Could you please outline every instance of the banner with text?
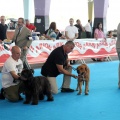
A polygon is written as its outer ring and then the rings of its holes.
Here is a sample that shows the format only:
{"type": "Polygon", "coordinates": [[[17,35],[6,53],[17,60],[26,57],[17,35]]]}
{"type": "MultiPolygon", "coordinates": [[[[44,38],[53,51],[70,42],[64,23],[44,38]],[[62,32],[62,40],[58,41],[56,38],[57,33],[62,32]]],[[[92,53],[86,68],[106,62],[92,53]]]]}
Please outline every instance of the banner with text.
{"type": "MultiPolygon", "coordinates": [[[[69,59],[74,60],[78,60],[88,58],[102,57],[107,56],[115,56],[117,55],[116,50],[116,39],[111,39],[109,38],[105,40],[107,41],[101,39],[97,40],[93,39],[78,39],[74,40],[75,45],[74,50],[70,53],[69,54],[69,59]]],[[[29,51],[27,57],[30,64],[43,63],[44,63],[51,52],[52,51],[56,48],[60,46],[65,44],[67,40],[58,40],[54,41],[50,40],[35,40],[34,42],[33,40],[31,47],[30,45],[29,51]]],[[[10,50],[6,50],[3,45],[0,45],[0,65],[1,67],[6,60],[11,54],[11,52],[10,50]]],[[[10,46],[8,44],[7,46],[11,49],[14,44],[13,42],[10,46]]]]}

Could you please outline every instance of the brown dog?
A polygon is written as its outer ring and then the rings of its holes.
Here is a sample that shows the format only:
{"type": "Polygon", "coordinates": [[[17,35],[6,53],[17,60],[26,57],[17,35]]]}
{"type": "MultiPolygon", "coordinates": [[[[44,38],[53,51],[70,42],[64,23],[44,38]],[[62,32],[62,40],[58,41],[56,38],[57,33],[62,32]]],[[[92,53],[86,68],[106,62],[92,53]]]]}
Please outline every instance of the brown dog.
{"type": "Polygon", "coordinates": [[[78,94],[79,96],[82,92],[82,83],[83,85],[85,81],[85,95],[88,95],[89,89],[89,83],[90,75],[90,71],[87,65],[85,64],[81,64],[81,65],[77,67],[78,78],[78,82],[76,90],[79,90],[78,94]]]}

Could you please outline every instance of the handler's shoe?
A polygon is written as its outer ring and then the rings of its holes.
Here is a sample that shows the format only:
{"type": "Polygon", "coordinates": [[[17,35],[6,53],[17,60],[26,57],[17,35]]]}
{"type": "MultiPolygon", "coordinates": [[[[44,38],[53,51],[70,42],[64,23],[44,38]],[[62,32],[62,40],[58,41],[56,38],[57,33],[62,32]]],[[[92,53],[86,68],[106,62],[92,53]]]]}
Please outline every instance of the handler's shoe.
{"type": "Polygon", "coordinates": [[[0,99],[3,100],[5,99],[4,94],[4,89],[2,87],[0,95],[0,99]]]}
{"type": "Polygon", "coordinates": [[[62,87],[61,92],[74,92],[74,90],[69,88],[63,88],[62,87]]]}
{"type": "Polygon", "coordinates": [[[20,96],[22,95],[19,95],[19,100],[23,100],[24,99],[20,96]]]}

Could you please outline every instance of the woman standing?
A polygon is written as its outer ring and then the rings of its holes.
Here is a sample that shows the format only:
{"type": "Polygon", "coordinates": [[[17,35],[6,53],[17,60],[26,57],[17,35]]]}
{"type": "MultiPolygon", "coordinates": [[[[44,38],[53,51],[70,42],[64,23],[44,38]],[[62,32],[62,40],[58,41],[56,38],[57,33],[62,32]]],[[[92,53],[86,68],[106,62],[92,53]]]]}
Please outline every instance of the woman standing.
{"type": "Polygon", "coordinates": [[[94,32],[94,39],[95,37],[97,41],[98,38],[102,38],[106,39],[104,34],[102,30],[102,23],[98,23],[97,26],[97,27],[94,32]]]}
{"type": "MultiPolygon", "coordinates": [[[[102,30],[102,23],[98,23],[96,28],[94,32],[94,37],[96,40],[100,38],[106,39],[104,34],[102,30]]],[[[92,58],[93,61],[105,61],[106,57],[102,57],[104,58],[96,58],[98,59],[92,58]]]]}

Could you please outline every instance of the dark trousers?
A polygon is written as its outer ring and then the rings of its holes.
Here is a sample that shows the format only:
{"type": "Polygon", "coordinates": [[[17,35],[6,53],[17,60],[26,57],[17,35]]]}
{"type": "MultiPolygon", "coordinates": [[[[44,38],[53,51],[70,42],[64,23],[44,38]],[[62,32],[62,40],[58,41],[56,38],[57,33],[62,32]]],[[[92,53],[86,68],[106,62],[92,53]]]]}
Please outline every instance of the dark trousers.
{"type": "Polygon", "coordinates": [[[80,31],[78,34],[78,38],[76,39],[81,39],[81,37],[82,33],[80,31]]]}
{"type": "Polygon", "coordinates": [[[91,38],[91,32],[87,32],[86,30],[86,38],[91,38]]]}

